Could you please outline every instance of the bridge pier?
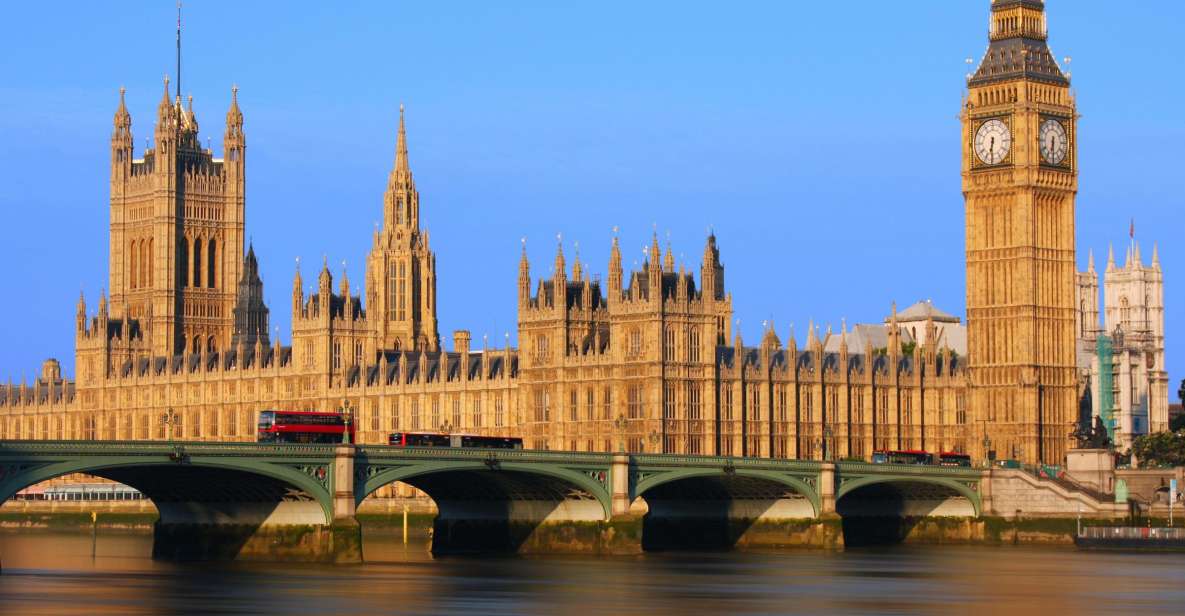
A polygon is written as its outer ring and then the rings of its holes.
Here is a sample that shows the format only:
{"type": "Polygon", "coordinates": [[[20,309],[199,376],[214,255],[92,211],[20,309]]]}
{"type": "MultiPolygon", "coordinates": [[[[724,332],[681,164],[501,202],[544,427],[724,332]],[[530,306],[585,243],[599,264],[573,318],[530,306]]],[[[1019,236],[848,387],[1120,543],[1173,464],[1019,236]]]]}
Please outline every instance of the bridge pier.
{"type": "Polygon", "coordinates": [[[612,492],[611,513],[614,518],[627,515],[631,506],[630,489],[630,455],[623,453],[615,453],[612,458],[611,469],[611,488],[612,492]]]}
{"type": "Polygon", "coordinates": [[[820,505],[818,514],[820,518],[828,517],[832,517],[836,515],[836,496],[835,483],[836,467],[833,462],[824,462],[820,465],[818,487],[820,501],[820,505]]]}

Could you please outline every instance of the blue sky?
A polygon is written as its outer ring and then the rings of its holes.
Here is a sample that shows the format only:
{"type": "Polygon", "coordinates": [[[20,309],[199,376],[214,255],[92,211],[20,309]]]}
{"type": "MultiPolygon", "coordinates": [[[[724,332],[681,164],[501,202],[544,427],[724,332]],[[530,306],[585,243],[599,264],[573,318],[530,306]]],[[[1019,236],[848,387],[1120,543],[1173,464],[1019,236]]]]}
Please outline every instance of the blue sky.
{"type": "MultiPolygon", "coordinates": [[[[548,275],[560,232],[570,261],[575,242],[593,271],[604,273],[613,226],[620,226],[627,267],[655,229],[696,270],[708,226],[716,229],[742,335],[756,343],[764,320],[773,319],[783,340],[792,322],[802,341],[808,319],[833,324],[881,320],[895,299],[901,306],[926,297],[955,314],[964,314],[964,247],[958,112],[968,57],[979,58],[986,47],[988,0],[918,0],[914,2],[683,2],[487,2],[263,3],[192,1],[186,5],[183,91],[192,94],[202,131],[218,152],[231,85],[238,83],[248,139],[248,231],[259,255],[273,320],[287,341],[294,258],[303,257],[307,282],[325,254],[339,275],[343,259],[357,286],[393,155],[398,104],[406,103],[411,159],[439,268],[439,314],[443,333],[462,327],[497,341],[515,329],[515,284],[520,238],[526,236],[535,276],[548,275]]],[[[44,357],[58,357],[72,374],[73,312],[80,288],[93,308],[107,277],[108,172],[110,124],[121,84],[126,87],[138,155],[150,133],[163,75],[174,70],[174,3],[21,3],[7,8],[0,30],[0,199],[6,232],[0,246],[8,296],[0,305],[0,380],[33,374],[44,357]]],[[[1179,182],[1185,126],[1174,106],[1185,94],[1179,72],[1185,4],[1161,0],[1119,5],[1113,0],[1049,0],[1052,49],[1057,57],[1069,56],[1078,100],[1081,174],[1077,227],[1080,266],[1092,247],[1101,262],[1111,241],[1121,253],[1132,217],[1146,258],[1157,241],[1166,273],[1171,390],[1185,374],[1185,357],[1176,352],[1185,288],[1176,282],[1185,269],[1180,242],[1183,200],[1179,182]]]]}

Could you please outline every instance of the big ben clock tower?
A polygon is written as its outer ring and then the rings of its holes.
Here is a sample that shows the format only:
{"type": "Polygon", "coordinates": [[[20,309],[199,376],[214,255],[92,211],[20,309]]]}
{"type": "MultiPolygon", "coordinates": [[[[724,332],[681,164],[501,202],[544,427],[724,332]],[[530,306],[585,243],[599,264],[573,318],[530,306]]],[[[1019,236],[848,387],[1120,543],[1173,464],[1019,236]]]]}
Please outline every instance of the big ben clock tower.
{"type": "Polygon", "coordinates": [[[1043,0],[992,0],[989,46],[975,74],[970,77],[962,114],[963,160],[962,173],[966,215],[966,251],[970,405],[975,424],[968,426],[968,442],[982,460],[993,450],[999,458],[1016,458],[1029,462],[1061,463],[1076,405],[1075,338],[1075,196],[1077,191],[1076,112],[1068,77],[1060,70],[1047,45],[1047,26],[1043,0]]]}

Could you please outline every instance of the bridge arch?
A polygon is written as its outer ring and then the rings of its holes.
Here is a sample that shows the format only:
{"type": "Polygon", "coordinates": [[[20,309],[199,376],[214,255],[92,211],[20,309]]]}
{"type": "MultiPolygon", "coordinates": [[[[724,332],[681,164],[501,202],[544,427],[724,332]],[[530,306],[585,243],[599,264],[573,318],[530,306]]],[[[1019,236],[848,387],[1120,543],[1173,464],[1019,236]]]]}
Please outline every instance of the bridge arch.
{"type": "Polygon", "coordinates": [[[646,512],[642,520],[642,546],[644,550],[718,549],[746,545],[794,544],[798,539],[793,536],[801,520],[817,518],[821,511],[820,499],[816,490],[806,479],[769,469],[735,468],[730,467],[668,468],[647,472],[644,466],[638,470],[639,479],[631,492],[631,496],[645,501],[646,512]]]}
{"type": "Polygon", "coordinates": [[[729,473],[724,473],[721,469],[699,468],[691,468],[668,471],[644,477],[632,488],[631,497],[645,499],[647,493],[653,494],[662,486],[668,487],[677,482],[697,483],[701,481],[720,484],[737,483],[735,491],[728,492],[735,497],[754,496],[770,496],[772,490],[788,488],[808,501],[815,517],[819,515],[821,504],[817,490],[802,479],[788,474],[765,470],[738,468],[729,473]]]}
{"type": "Polygon", "coordinates": [[[539,527],[549,521],[601,522],[610,519],[612,500],[607,487],[608,471],[583,472],[558,465],[497,460],[470,459],[466,460],[429,460],[368,471],[364,480],[359,482],[354,496],[358,504],[382,486],[398,481],[414,486],[427,494],[437,505],[438,513],[434,523],[432,548],[434,552],[467,551],[516,551],[531,540],[539,527]]]}
{"type": "Polygon", "coordinates": [[[903,497],[909,497],[907,491],[917,487],[930,488],[928,496],[940,495],[945,491],[949,496],[964,497],[972,508],[972,517],[980,517],[982,509],[980,494],[966,483],[952,478],[914,475],[900,476],[884,475],[882,476],[866,476],[843,481],[836,493],[836,508],[843,515],[844,498],[850,495],[859,494],[877,486],[896,488],[901,491],[903,497]]]}
{"type": "Polygon", "coordinates": [[[174,452],[155,455],[57,456],[52,461],[17,464],[0,462],[0,502],[10,499],[21,489],[68,474],[83,473],[119,482],[137,489],[157,507],[162,524],[222,524],[245,525],[282,524],[328,524],[332,522],[331,471],[327,464],[284,465],[241,457],[208,457],[174,452]]]}

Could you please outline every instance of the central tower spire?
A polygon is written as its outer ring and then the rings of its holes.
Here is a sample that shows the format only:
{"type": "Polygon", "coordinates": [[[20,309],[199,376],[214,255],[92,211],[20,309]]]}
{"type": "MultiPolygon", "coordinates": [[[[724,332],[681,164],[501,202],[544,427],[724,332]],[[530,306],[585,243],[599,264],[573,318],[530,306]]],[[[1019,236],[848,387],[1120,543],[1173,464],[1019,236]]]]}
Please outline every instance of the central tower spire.
{"type": "Polygon", "coordinates": [[[400,104],[394,165],[389,174],[383,201],[383,225],[367,261],[367,280],[368,296],[376,322],[377,349],[420,349],[437,350],[439,343],[436,315],[436,298],[435,257],[428,245],[428,234],[419,227],[419,196],[410,167],[407,143],[404,105],[400,104]]]}

